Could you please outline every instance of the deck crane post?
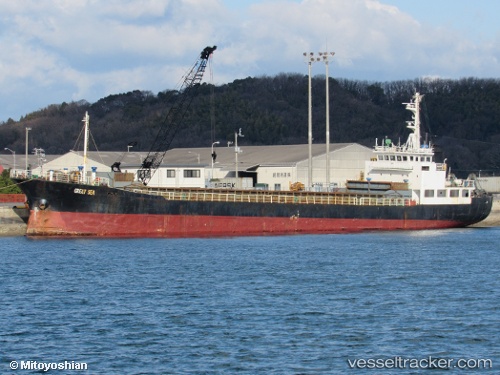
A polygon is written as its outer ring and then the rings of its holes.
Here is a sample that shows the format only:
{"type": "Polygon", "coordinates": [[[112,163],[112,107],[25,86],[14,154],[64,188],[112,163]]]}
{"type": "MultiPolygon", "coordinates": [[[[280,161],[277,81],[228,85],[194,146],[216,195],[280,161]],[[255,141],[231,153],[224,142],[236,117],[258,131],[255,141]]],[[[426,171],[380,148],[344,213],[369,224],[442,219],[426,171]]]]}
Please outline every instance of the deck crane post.
{"type": "Polygon", "coordinates": [[[142,163],[141,168],[137,172],[138,180],[147,185],[160,165],[173,140],[182,120],[194,97],[194,87],[200,84],[209,59],[217,47],[212,47],[208,46],[200,53],[199,57],[186,76],[182,84],[174,104],[170,108],[151,148],[148,154],[142,163]]]}

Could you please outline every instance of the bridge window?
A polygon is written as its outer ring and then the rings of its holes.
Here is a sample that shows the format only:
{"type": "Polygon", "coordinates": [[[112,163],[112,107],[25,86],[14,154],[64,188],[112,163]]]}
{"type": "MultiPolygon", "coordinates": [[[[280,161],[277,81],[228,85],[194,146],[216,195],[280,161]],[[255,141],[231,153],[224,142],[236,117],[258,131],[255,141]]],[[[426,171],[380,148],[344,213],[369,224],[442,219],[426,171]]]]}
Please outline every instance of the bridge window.
{"type": "Polygon", "coordinates": [[[434,190],[425,190],[424,195],[424,196],[429,198],[434,197],[434,190]]]}
{"type": "Polygon", "coordinates": [[[429,171],[429,166],[422,166],[422,171],[429,171]]]}
{"type": "Polygon", "coordinates": [[[442,189],[441,189],[437,191],[438,193],[438,197],[446,197],[446,190],[442,189]]]}
{"type": "Polygon", "coordinates": [[[469,190],[465,189],[462,191],[462,197],[466,197],[465,198],[469,197],[469,190]]]}
{"type": "Polygon", "coordinates": [[[450,197],[459,197],[459,190],[455,189],[454,190],[450,190],[450,197]]]}
{"type": "Polygon", "coordinates": [[[175,178],[175,170],[171,169],[167,169],[166,174],[167,174],[167,178],[175,178]]]}

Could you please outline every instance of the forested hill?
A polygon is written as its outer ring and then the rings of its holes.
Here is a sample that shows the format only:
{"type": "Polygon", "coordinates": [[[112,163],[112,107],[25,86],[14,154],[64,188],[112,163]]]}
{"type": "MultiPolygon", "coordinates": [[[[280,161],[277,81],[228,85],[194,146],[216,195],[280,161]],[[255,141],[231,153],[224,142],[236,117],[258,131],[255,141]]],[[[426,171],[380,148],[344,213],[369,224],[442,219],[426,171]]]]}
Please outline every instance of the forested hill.
{"type": "MultiPolygon", "coordinates": [[[[407,136],[406,122],[412,117],[402,104],[408,102],[416,90],[425,95],[422,107],[423,132],[438,148],[441,158],[446,158],[453,171],[462,175],[471,172],[500,174],[500,80],[471,78],[456,80],[412,80],[380,83],[330,78],[330,126],[331,142],[356,142],[371,147],[377,138],[389,137],[395,142],[405,143],[407,136]]],[[[240,145],[266,145],[307,143],[308,113],[308,77],[300,74],[281,74],[274,77],[247,78],[219,86],[204,84],[198,87],[192,104],[171,147],[210,147],[213,141],[220,141],[221,146],[234,139],[234,131],[240,128],[245,136],[239,140],[240,145]]],[[[129,142],[138,142],[133,151],[148,151],[176,92],[167,90],[156,95],[145,91],[137,91],[109,96],[94,103],[83,101],[52,105],[27,115],[17,122],[10,119],[0,126],[0,148],[6,147],[23,154],[25,146],[25,128],[30,126],[30,147],[41,147],[49,154],[61,154],[77,147],[76,141],[81,133],[83,114],[88,110],[90,117],[91,132],[100,151],[125,151],[129,142]]],[[[314,143],[325,143],[325,77],[317,76],[312,81],[314,143]]]]}

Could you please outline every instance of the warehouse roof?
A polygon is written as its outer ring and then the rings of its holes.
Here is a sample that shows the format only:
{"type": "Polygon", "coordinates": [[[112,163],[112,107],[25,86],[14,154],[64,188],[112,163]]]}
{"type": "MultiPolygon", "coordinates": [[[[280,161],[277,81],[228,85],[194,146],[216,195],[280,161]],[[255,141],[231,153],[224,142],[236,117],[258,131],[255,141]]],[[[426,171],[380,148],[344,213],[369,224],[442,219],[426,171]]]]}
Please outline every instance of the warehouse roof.
{"type": "MultiPolygon", "coordinates": [[[[307,160],[309,156],[309,149],[308,144],[296,144],[298,145],[239,146],[238,162],[240,170],[249,170],[261,166],[294,166],[298,163],[307,160]]],[[[161,166],[191,166],[195,165],[208,166],[212,164],[211,147],[203,148],[178,148],[167,151],[161,166]]],[[[88,159],[110,166],[116,162],[121,162],[121,168],[139,168],[148,152],[129,152],[105,151],[88,151],[88,159]]],[[[234,146],[229,147],[219,147],[213,148],[217,155],[216,160],[217,168],[228,169],[234,169],[235,155],[234,146]]],[[[312,158],[324,155],[326,148],[326,144],[312,144],[312,158]]],[[[13,163],[13,154],[1,154],[0,159],[0,165],[9,168],[13,163]]],[[[334,152],[355,144],[356,143],[331,143],[329,152],[334,152]]],[[[16,155],[16,167],[24,170],[25,160],[24,155],[16,155]]],[[[38,164],[35,155],[29,155],[29,163],[35,168],[38,164]]],[[[63,155],[45,155],[46,162],[51,161],[63,155]]],[[[83,151],[69,151],[75,153],[83,156],[83,151]]]]}

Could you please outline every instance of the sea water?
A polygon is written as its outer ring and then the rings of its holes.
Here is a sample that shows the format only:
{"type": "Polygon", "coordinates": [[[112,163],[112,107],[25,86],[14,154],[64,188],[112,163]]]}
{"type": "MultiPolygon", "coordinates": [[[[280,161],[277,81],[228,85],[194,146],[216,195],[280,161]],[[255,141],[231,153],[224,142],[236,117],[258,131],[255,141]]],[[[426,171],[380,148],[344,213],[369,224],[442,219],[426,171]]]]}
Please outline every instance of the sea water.
{"type": "Polygon", "coordinates": [[[23,237],[0,238],[0,374],[58,373],[119,374],[338,374],[355,373],[380,374],[401,372],[418,374],[430,369],[447,369],[451,373],[464,373],[458,367],[465,367],[468,373],[500,373],[500,228],[326,235],[313,235],[203,239],[122,239],[29,240],[23,237]]]}

